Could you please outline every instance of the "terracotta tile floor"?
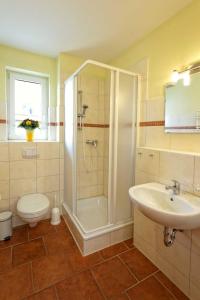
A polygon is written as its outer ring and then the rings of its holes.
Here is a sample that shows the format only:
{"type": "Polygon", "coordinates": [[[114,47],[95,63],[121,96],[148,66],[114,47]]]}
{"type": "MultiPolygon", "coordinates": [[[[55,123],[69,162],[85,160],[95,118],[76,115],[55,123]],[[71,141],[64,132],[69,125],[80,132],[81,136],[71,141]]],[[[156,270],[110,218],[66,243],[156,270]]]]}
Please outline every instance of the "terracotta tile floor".
{"type": "Polygon", "coordinates": [[[134,247],[132,239],[107,248],[86,257],[82,257],[68,229],[63,221],[59,226],[52,226],[47,220],[40,223],[37,227],[32,229],[27,226],[20,227],[14,230],[14,234],[11,241],[4,242],[0,242],[0,300],[80,300],[99,300],[103,299],[118,300],[172,300],[170,299],[183,300],[189,299],[182,292],[171,283],[167,277],[163,274],[145,257],[134,247]]]}

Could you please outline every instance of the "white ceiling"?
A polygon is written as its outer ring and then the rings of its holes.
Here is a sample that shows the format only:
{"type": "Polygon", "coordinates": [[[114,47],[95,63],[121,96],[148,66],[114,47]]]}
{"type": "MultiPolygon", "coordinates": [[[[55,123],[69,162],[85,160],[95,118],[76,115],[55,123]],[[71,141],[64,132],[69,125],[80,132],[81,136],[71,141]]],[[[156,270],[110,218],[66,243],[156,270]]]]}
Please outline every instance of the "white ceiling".
{"type": "Polygon", "coordinates": [[[52,56],[56,56],[61,52],[67,52],[72,54],[103,61],[108,61],[130,46],[133,43],[174,15],[193,0],[31,0],[0,0],[0,43],[35,52],[52,56]]]}

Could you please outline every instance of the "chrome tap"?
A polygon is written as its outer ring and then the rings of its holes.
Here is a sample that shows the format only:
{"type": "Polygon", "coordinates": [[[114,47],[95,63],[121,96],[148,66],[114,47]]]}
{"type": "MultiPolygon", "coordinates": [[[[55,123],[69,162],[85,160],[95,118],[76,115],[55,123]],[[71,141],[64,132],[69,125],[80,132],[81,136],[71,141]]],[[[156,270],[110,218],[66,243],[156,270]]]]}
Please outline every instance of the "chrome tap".
{"type": "Polygon", "coordinates": [[[87,144],[94,146],[96,148],[98,144],[98,140],[91,140],[87,139],[86,141],[86,145],[87,144]]]}
{"type": "Polygon", "coordinates": [[[171,181],[175,184],[171,185],[168,185],[164,188],[167,190],[172,190],[174,195],[179,195],[180,193],[180,184],[177,180],[173,180],[171,181]]]}

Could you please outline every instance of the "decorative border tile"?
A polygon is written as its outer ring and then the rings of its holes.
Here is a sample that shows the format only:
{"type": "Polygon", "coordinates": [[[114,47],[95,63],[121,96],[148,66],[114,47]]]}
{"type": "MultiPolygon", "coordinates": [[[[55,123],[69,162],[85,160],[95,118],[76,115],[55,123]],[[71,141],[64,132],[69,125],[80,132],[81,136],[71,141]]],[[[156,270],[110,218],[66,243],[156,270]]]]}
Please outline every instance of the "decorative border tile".
{"type": "Polygon", "coordinates": [[[140,127],[155,126],[164,126],[165,125],[165,121],[163,120],[159,121],[148,121],[140,122],[139,125],[140,127]]]}

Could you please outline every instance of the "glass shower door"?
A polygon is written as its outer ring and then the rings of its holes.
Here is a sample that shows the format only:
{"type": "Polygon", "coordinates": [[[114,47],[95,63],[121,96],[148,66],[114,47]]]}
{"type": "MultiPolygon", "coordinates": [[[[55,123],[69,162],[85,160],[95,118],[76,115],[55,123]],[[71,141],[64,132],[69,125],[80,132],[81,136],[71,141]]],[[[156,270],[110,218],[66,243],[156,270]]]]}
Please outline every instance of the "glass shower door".
{"type": "Polygon", "coordinates": [[[76,192],[74,188],[76,180],[75,163],[76,165],[75,152],[75,148],[74,141],[76,138],[76,132],[74,132],[74,117],[76,110],[76,76],[67,81],[65,88],[65,132],[64,155],[64,196],[68,209],[72,212],[74,212],[74,205],[76,196],[76,192]]]}
{"type": "Polygon", "coordinates": [[[114,182],[115,190],[114,200],[115,202],[115,207],[114,222],[119,223],[125,221],[132,218],[132,212],[131,205],[128,193],[129,188],[134,184],[134,157],[135,141],[136,131],[135,127],[136,117],[136,103],[137,83],[137,79],[131,75],[124,73],[120,72],[116,74],[116,85],[117,97],[116,101],[115,122],[115,128],[116,132],[115,137],[115,184],[114,182]]]}

